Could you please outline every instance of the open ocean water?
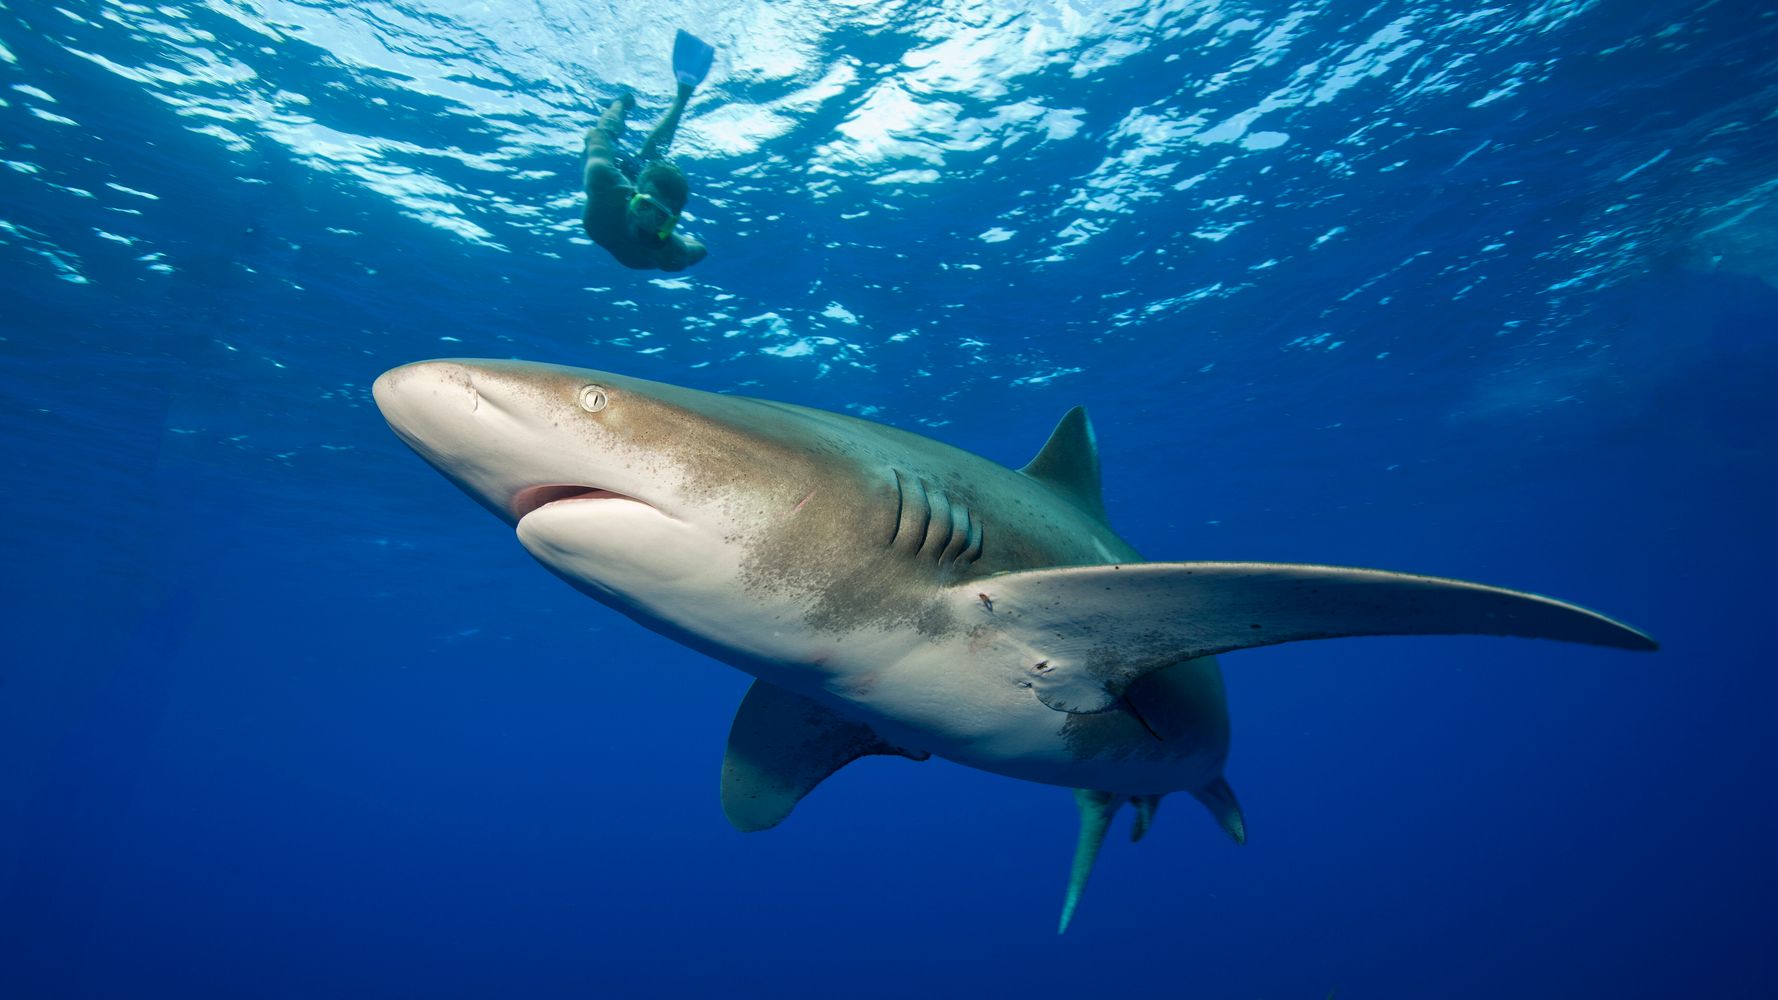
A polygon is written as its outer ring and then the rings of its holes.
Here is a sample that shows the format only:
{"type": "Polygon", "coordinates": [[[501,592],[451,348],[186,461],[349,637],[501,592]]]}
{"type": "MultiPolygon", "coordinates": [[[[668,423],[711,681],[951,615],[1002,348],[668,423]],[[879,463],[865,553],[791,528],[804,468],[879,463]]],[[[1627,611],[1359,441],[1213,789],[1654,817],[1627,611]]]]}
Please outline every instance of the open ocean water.
{"type": "Polygon", "coordinates": [[[0,0],[0,985],[0,997],[1179,997],[1230,998],[1762,997],[1778,995],[1778,681],[1770,663],[1778,535],[1778,8],[1755,2],[928,2],[0,0]],[[1170,798],[1140,845],[1116,827],[1071,930],[1054,932],[1077,820],[1069,792],[932,761],[871,758],[846,767],[774,831],[737,834],[716,801],[724,737],[747,680],[568,589],[390,434],[368,393],[380,371],[433,356],[522,357],[833,409],[932,436],[1018,467],[1075,403],[1094,415],[1112,524],[1149,558],[1313,561],[1461,577],[1558,596],[1627,620],[1662,640],[1655,655],[1502,638],[1346,639],[1224,656],[1235,737],[1227,772],[1245,807],[1249,842],[1237,848],[1187,795],[1170,798]],[[580,232],[579,135],[623,87],[638,94],[633,142],[666,105],[676,26],[720,47],[674,148],[694,187],[685,226],[711,254],[681,275],[623,270],[580,232]]]}

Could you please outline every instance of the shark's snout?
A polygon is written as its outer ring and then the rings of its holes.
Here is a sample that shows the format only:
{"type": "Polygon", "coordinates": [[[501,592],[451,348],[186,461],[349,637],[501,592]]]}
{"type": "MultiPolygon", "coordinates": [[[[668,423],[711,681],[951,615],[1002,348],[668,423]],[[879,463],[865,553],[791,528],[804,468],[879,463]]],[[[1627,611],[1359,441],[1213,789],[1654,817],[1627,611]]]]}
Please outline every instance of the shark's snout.
{"type": "Polygon", "coordinates": [[[445,359],[412,363],[385,372],[372,384],[373,397],[386,420],[402,441],[494,513],[514,524],[543,507],[574,501],[625,501],[656,510],[614,477],[600,449],[588,445],[583,427],[575,431],[576,420],[607,409],[608,391],[590,379],[597,374],[497,361],[445,359]]]}
{"type": "Polygon", "coordinates": [[[455,361],[424,361],[405,365],[385,372],[374,381],[372,389],[373,398],[385,418],[397,432],[409,441],[431,421],[456,415],[473,413],[481,406],[481,396],[470,368],[455,361]]]}
{"type": "Polygon", "coordinates": [[[521,409],[499,406],[503,384],[496,373],[479,371],[475,364],[452,360],[433,360],[408,364],[385,372],[372,383],[373,398],[390,427],[402,441],[486,507],[512,523],[521,515],[510,508],[516,492],[550,477],[535,453],[535,428],[548,423],[521,409]]]}

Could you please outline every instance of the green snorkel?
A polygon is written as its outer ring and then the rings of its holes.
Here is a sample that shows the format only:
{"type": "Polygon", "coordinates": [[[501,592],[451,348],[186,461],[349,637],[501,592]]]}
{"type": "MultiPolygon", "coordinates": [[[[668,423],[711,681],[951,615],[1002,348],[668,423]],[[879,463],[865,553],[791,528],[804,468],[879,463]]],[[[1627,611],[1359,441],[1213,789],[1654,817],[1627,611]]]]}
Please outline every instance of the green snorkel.
{"type": "Polygon", "coordinates": [[[638,191],[630,199],[627,207],[629,211],[634,212],[638,205],[645,202],[654,206],[667,217],[667,221],[655,234],[657,238],[663,242],[671,235],[679,220],[678,214],[674,212],[657,198],[644,192],[638,191]]]}

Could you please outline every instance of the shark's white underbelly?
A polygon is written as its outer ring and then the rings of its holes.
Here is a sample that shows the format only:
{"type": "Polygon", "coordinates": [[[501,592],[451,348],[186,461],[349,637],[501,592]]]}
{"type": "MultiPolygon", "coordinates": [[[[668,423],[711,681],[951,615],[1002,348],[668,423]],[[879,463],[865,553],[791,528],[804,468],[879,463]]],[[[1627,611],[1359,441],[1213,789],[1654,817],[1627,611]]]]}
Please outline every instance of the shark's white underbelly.
{"type": "Polygon", "coordinates": [[[872,727],[889,743],[1002,775],[1049,784],[1137,795],[1199,788],[1219,775],[1225,747],[1214,738],[1201,748],[1188,738],[1161,740],[1134,716],[1121,710],[1091,715],[1073,715],[1044,706],[1021,678],[1008,652],[972,648],[966,640],[890,649],[905,642],[905,636],[856,635],[821,645],[822,652],[790,663],[736,663],[766,681],[806,694],[872,727]]]}

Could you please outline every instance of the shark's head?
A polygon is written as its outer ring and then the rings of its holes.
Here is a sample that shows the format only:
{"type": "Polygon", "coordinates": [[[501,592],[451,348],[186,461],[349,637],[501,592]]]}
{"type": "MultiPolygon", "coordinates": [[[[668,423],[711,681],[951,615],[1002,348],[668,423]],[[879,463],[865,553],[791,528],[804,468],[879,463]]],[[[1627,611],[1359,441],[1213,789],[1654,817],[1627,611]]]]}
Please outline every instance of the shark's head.
{"type": "Polygon", "coordinates": [[[764,622],[785,610],[773,603],[785,595],[788,576],[833,560],[810,546],[851,544],[850,539],[885,538],[894,531],[895,495],[861,471],[866,465],[833,462],[834,438],[823,430],[823,419],[849,419],[780,404],[710,393],[597,371],[523,362],[443,359],[406,365],[381,375],[372,389],[378,406],[399,438],[488,509],[515,526],[521,543],[543,564],[593,596],[672,631],[704,634],[700,601],[709,611],[710,629],[733,631],[741,618],[764,622]]]}

